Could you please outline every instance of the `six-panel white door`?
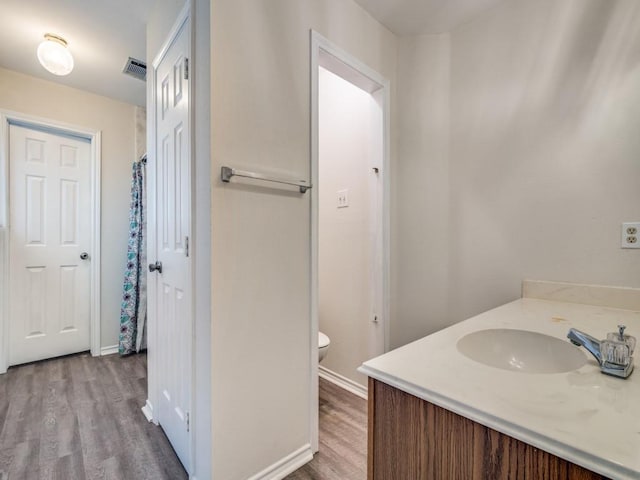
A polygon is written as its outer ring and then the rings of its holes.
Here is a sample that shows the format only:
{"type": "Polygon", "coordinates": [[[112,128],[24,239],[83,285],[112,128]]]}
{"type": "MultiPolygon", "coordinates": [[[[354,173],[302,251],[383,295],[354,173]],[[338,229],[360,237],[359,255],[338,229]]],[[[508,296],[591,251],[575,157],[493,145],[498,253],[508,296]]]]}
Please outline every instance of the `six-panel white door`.
{"type": "Polygon", "coordinates": [[[189,24],[184,24],[158,66],[155,74],[156,108],[156,118],[155,201],[154,229],[157,258],[149,258],[150,262],[159,261],[162,265],[162,272],[151,273],[150,284],[155,281],[156,315],[157,335],[157,349],[150,362],[149,368],[157,368],[157,379],[160,394],[157,419],[186,469],[190,471],[189,413],[191,398],[192,345],[191,338],[192,332],[191,267],[188,249],[188,240],[191,224],[191,163],[190,154],[188,61],[186,55],[189,50],[189,24]]]}
{"type": "Polygon", "coordinates": [[[11,124],[9,130],[10,212],[10,318],[9,323],[10,337],[9,364],[14,365],[89,350],[90,346],[90,257],[82,259],[91,245],[91,232],[90,141],[49,133],[11,124]]]}

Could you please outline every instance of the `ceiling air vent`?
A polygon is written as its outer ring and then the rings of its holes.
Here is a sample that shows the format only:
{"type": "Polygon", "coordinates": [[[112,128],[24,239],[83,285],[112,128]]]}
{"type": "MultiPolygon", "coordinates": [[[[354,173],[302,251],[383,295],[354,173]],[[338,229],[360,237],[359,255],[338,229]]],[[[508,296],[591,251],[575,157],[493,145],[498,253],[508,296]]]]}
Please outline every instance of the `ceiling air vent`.
{"type": "Polygon", "coordinates": [[[122,72],[140,80],[146,81],[146,64],[144,61],[129,57],[127,62],[122,72]]]}

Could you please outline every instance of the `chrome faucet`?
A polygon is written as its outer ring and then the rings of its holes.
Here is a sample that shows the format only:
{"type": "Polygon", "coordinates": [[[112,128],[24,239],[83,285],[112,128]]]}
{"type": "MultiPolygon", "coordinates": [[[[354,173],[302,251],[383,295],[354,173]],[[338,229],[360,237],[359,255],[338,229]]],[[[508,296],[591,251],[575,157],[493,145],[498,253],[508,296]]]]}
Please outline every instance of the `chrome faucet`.
{"type": "Polygon", "coordinates": [[[578,346],[582,346],[586,349],[595,357],[599,364],[602,364],[601,344],[600,341],[589,335],[579,330],[572,328],[568,331],[567,337],[574,345],[578,346]]]}
{"type": "Polygon", "coordinates": [[[600,341],[589,335],[579,330],[572,328],[568,332],[567,337],[575,346],[582,346],[592,354],[596,359],[603,373],[623,378],[627,378],[632,372],[634,367],[632,354],[635,346],[635,338],[624,334],[624,326],[620,326],[620,333],[609,334],[607,340],[600,341]]]}

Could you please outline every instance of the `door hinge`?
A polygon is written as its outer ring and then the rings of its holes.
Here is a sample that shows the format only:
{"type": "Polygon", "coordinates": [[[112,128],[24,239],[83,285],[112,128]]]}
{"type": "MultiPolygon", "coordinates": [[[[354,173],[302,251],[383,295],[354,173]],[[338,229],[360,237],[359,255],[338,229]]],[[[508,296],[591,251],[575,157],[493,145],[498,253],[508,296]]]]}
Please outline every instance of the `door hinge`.
{"type": "Polygon", "coordinates": [[[185,236],[185,256],[188,257],[189,257],[189,237],[187,236],[185,236]]]}
{"type": "Polygon", "coordinates": [[[186,414],[186,420],[187,432],[191,431],[190,430],[190,415],[188,411],[186,414]]]}
{"type": "Polygon", "coordinates": [[[185,63],[184,75],[184,79],[187,80],[189,79],[189,59],[187,58],[185,58],[184,65],[185,63]]]}

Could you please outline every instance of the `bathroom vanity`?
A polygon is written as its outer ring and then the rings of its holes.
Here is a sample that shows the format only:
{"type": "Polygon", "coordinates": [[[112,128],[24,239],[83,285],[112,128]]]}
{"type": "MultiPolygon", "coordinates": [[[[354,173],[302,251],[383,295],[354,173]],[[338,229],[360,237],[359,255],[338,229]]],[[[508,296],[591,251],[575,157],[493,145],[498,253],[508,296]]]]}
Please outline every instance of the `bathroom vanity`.
{"type": "Polygon", "coordinates": [[[523,282],[523,298],[472,318],[367,362],[359,370],[369,376],[369,436],[368,479],[536,479],[603,479],[627,480],[640,478],[640,371],[625,379],[602,374],[596,360],[581,348],[571,345],[566,338],[569,328],[576,328],[602,339],[625,323],[629,334],[640,336],[640,289],[582,286],[544,282],[523,282]],[[501,349],[505,341],[514,348],[504,363],[491,355],[501,349]],[[522,331],[516,336],[503,335],[522,331]]]}

